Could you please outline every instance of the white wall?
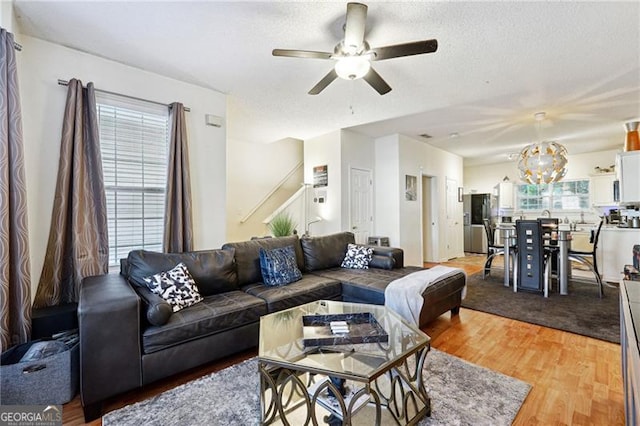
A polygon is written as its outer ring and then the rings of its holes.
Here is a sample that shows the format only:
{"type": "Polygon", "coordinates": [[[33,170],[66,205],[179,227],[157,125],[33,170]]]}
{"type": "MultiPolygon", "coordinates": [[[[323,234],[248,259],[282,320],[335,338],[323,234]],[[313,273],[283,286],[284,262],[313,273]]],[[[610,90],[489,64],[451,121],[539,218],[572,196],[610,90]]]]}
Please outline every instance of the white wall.
{"type": "Polygon", "coordinates": [[[347,230],[351,229],[350,226],[350,172],[352,168],[357,168],[372,171],[372,179],[374,176],[373,172],[375,168],[375,155],[374,140],[367,136],[348,130],[341,130],[341,148],[342,180],[342,186],[341,190],[342,196],[342,204],[341,225],[342,229],[347,230]]]}
{"type": "MultiPolygon", "coordinates": [[[[455,246],[448,250],[448,226],[446,214],[446,177],[462,182],[462,158],[403,135],[391,135],[375,140],[376,156],[375,187],[376,197],[375,220],[376,234],[390,237],[390,245],[400,247],[404,250],[405,264],[419,266],[423,265],[422,224],[422,209],[425,204],[422,199],[422,175],[431,176],[436,179],[437,189],[435,196],[437,207],[436,225],[439,231],[436,251],[433,261],[443,261],[452,257],[463,256],[462,231],[462,221],[459,225],[459,235],[455,231],[455,246]],[[418,201],[408,201],[405,197],[405,175],[416,176],[418,185],[418,201]]],[[[462,217],[462,205],[455,204],[453,213],[462,217]]]]}
{"type": "MultiPolygon", "coordinates": [[[[422,198],[422,182],[421,175],[436,177],[437,191],[436,197],[437,211],[436,225],[439,231],[437,250],[432,261],[443,261],[455,257],[463,256],[462,220],[454,230],[447,219],[446,200],[446,178],[452,179],[460,185],[463,179],[463,165],[461,157],[431,146],[423,142],[400,134],[399,138],[400,148],[399,188],[401,192],[400,203],[400,246],[405,252],[405,262],[409,265],[423,266],[422,249],[422,210],[427,204],[422,198]],[[410,175],[418,177],[418,193],[419,197],[417,201],[409,201],[404,197],[405,175],[410,175]]],[[[462,217],[462,203],[453,203],[451,217],[462,217]]]]}
{"type": "Polygon", "coordinates": [[[226,118],[226,96],[214,91],[168,78],[27,36],[20,35],[15,38],[24,48],[18,55],[18,60],[24,136],[32,276],[32,286],[35,293],[41,272],[49,231],[58,165],[61,129],[67,89],[57,83],[57,79],[79,78],[83,83],[94,82],[97,89],[124,94],[163,103],[179,101],[192,110],[186,114],[189,139],[189,148],[193,202],[194,244],[196,249],[217,248],[225,241],[226,221],[226,126],[218,128],[205,125],[204,115],[209,113],[226,118]]]}
{"type": "Polygon", "coordinates": [[[404,193],[404,189],[400,184],[400,160],[398,135],[389,135],[375,140],[375,169],[374,190],[375,194],[374,201],[374,235],[379,236],[385,236],[389,238],[390,245],[394,247],[401,247],[400,228],[400,198],[404,193]]]}
{"type": "Polygon", "coordinates": [[[13,0],[0,0],[0,26],[9,32],[14,33],[15,36],[14,29],[18,28],[13,9],[13,0]]]}
{"type": "Polygon", "coordinates": [[[310,139],[304,141],[304,169],[305,183],[313,184],[313,167],[328,165],[328,186],[309,190],[313,195],[326,194],[326,199],[324,203],[317,203],[310,199],[308,217],[311,219],[318,215],[323,221],[310,225],[310,235],[322,235],[334,233],[345,230],[342,226],[342,207],[341,203],[342,197],[342,185],[341,140],[341,130],[333,132],[310,139]]]}
{"type": "MultiPolygon", "coordinates": [[[[513,182],[519,182],[519,177],[516,161],[502,163],[478,166],[464,167],[464,194],[475,192],[480,193],[491,193],[495,185],[502,181],[506,175],[513,182]]],[[[597,166],[605,168],[615,164],[615,158],[619,150],[608,150],[604,151],[582,154],[568,155],[568,167],[566,179],[583,179],[587,178],[594,173],[594,168],[597,166]]]]}
{"type": "MultiPolygon", "coordinates": [[[[259,210],[252,218],[243,224],[239,223],[265,196],[269,194],[296,165],[303,161],[303,142],[298,139],[289,138],[271,143],[255,143],[232,139],[227,140],[227,204],[228,210],[227,241],[239,241],[248,239],[252,236],[264,235],[266,227],[262,222],[272,211],[259,210]]],[[[288,195],[297,191],[303,182],[295,177],[284,183],[283,188],[288,195]]],[[[303,225],[299,222],[298,227],[300,233],[304,232],[303,225]]],[[[285,201],[281,198],[280,203],[285,201]]]]}

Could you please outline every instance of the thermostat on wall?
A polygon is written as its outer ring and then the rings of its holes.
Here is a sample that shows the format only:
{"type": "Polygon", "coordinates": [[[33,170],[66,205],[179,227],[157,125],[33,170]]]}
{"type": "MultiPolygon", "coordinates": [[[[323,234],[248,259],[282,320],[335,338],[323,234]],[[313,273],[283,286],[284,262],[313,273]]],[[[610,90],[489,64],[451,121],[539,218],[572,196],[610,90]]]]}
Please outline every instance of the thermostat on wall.
{"type": "Polygon", "coordinates": [[[206,114],[205,117],[205,121],[206,125],[212,126],[220,128],[223,124],[223,117],[216,116],[211,114],[206,114]]]}

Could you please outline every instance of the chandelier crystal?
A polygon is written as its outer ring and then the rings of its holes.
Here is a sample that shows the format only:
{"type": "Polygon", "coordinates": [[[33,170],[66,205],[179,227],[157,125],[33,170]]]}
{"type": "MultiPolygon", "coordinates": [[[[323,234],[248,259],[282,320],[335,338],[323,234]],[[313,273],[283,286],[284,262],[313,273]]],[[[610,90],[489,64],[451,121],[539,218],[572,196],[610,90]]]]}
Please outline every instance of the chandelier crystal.
{"type": "MultiPolygon", "coordinates": [[[[539,141],[531,144],[525,147],[521,152],[518,159],[518,168],[521,181],[531,184],[546,184],[559,181],[567,174],[567,149],[562,145],[553,141],[539,141]]],[[[545,113],[536,113],[535,117],[539,124],[545,117],[545,113]]]]}

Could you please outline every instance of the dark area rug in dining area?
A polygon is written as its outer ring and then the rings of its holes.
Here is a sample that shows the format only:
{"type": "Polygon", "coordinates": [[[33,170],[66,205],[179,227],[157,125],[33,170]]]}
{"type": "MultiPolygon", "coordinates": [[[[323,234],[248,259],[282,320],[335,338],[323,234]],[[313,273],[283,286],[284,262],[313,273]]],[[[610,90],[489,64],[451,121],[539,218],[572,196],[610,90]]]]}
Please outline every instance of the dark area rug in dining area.
{"type": "Polygon", "coordinates": [[[603,299],[599,297],[596,283],[569,281],[569,295],[561,296],[557,291],[555,281],[547,299],[540,293],[522,292],[514,293],[513,287],[504,287],[502,271],[492,271],[492,274],[483,279],[481,272],[467,277],[467,296],[462,302],[462,307],[489,313],[508,318],[574,333],[616,343],[620,343],[619,289],[605,286],[603,299]]]}

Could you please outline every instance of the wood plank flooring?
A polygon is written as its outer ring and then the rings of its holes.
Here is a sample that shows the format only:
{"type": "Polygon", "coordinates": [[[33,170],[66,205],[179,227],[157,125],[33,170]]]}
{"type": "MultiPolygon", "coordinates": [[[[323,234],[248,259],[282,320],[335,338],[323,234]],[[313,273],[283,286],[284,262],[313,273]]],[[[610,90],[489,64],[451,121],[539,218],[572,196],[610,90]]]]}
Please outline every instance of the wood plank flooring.
{"type": "MultiPolygon", "coordinates": [[[[533,386],[514,422],[514,425],[624,425],[624,413],[620,346],[615,344],[544,327],[521,322],[463,308],[458,316],[451,318],[448,312],[422,329],[432,337],[432,347],[468,361],[522,380],[533,386]]],[[[255,349],[237,355],[122,395],[107,402],[105,412],[148,398],[186,382],[218,370],[256,355],[255,349]]],[[[70,425],[85,425],[79,396],[63,406],[63,423],[70,425]]],[[[469,274],[480,272],[485,256],[467,256],[443,264],[462,268],[469,274]]],[[[89,423],[94,426],[101,425],[101,420],[89,423]]]]}

